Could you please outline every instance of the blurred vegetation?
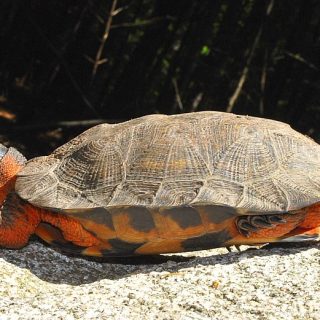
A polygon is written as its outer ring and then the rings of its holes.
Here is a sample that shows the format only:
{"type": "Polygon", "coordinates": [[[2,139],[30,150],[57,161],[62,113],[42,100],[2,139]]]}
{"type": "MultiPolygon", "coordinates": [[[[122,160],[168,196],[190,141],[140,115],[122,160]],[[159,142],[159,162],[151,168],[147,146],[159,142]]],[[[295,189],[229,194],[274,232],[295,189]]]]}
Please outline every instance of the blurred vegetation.
{"type": "Polygon", "coordinates": [[[320,103],[320,0],[284,0],[239,0],[235,1],[219,0],[80,0],[76,1],[2,0],[0,4],[0,137],[2,141],[12,140],[30,145],[38,138],[42,147],[33,153],[46,152],[84,129],[85,124],[68,128],[68,124],[60,121],[100,119],[123,120],[151,113],[175,113],[206,110],[218,110],[266,117],[288,122],[296,129],[319,139],[320,103]]]}

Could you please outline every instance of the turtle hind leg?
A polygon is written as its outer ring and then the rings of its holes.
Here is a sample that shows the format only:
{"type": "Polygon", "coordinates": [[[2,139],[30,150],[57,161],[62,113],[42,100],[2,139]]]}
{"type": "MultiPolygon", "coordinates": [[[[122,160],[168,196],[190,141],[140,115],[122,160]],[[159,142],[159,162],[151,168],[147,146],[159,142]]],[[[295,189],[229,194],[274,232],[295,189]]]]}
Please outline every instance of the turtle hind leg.
{"type": "Polygon", "coordinates": [[[317,227],[312,229],[308,229],[308,230],[298,227],[292,231],[288,234],[284,238],[279,240],[278,242],[283,243],[287,243],[294,242],[292,243],[301,242],[315,242],[320,241],[320,227],[317,227]]]}
{"type": "Polygon", "coordinates": [[[298,226],[290,232],[278,242],[312,242],[320,240],[320,203],[316,203],[306,209],[306,214],[304,218],[298,226]]]}
{"type": "Polygon", "coordinates": [[[299,225],[300,228],[307,229],[312,229],[320,227],[320,203],[317,203],[307,208],[307,212],[305,217],[303,221],[299,225]]]}

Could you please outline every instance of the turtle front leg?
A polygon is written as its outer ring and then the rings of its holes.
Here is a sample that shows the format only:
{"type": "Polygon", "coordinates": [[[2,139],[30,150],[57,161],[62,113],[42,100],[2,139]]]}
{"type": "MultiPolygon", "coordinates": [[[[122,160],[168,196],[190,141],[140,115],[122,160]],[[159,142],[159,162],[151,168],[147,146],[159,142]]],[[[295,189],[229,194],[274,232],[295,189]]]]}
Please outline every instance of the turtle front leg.
{"type": "Polygon", "coordinates": [[[244,244],[251,245],[263,244],[273,242],[277,242],[285,238],[305,220],[306,214],[306,210],[302,210],[297,212],[278,215],[277,214],[271,215],[248,215],[239,217],[235,221],[235,226],[238,234],[234,236],[228,245],[244,244]]]}
{"type": "Polygon", "coordinates": [[[249,237],[252,232],[256,232],[261,231],[265,229],[272,229],[279,225],[287,223],[286,222],[286,220],[280,215],[246,215],[248,216],[243,216],[238,219],[237,219],[236,223],[238,231],[245,237],[249,237]]]}

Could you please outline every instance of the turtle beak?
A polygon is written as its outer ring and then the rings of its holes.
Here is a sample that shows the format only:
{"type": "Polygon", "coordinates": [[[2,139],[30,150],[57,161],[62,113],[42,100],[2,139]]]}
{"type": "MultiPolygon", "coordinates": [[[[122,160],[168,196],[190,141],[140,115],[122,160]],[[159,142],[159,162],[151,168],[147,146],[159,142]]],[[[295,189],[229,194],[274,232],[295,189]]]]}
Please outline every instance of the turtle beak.
{"type": "Polygon", "coordinates": [[[8,148],[1,144],[0,145],[0,162],[6,153],[7,153],[8,149],[8,148]]]}

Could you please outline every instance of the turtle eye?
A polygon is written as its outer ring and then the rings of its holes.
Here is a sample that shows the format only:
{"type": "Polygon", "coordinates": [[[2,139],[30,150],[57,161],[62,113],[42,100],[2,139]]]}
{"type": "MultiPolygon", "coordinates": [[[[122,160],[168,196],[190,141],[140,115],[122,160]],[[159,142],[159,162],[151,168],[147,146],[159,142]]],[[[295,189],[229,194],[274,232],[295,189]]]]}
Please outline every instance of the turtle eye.
{"type": "Polygon", "coordinates": [[[0,144],[0,162],[6,153],[7,153],[8,149],[8,147],[7,149],[4,145],[0,144]]]}

